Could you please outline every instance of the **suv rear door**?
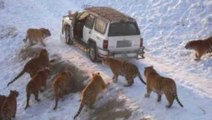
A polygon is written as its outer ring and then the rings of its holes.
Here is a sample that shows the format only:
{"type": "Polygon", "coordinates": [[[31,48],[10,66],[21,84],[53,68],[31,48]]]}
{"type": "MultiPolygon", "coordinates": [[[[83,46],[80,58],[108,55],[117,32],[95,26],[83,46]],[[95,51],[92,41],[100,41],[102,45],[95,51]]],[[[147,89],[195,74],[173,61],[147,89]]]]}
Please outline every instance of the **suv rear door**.
{"type": "Polygon", "coordinates": [[[117,22],[115,23],[111,23],[109,27],[108,36],[109,44],[108,49],[113,52],[126,51],[135,51],[140,49],[140,43],[141,41],[140,32],[136,23],[134,22],[117,22]]]}
{"type": "Polygon", "coordinates": [[[91,37],[92,38],[94,39],[98,47],[102,49],[106,49],[108,48],[103,48],[103,41],[107,39],[104,38],[106,38],[105,33],[106,33],[107,23],[106,21],[102,19],[97,17],[94,23],[94,28],[93,33],[91,37]]]}
{"type": "Polygon", "coordinates": [[[92,32],[93,27],[95,18],[93,15],[89,15],[86,19],[85,24],[83,28],[83,41],[87,43],[88,39],[89,39],[92,32]]]}

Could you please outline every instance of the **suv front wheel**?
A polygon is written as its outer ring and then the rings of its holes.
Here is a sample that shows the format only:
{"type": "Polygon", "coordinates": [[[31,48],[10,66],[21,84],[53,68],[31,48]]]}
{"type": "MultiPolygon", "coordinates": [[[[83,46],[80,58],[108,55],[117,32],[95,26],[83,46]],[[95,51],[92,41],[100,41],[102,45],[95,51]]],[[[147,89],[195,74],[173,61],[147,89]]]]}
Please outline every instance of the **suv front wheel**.
{"type": "Polygon", "coordinates": [[[66,26],[65,29],[65,40],[66,44],[68,44],[72,45],[73,43],[73,39],[70,29],[71,31],[70,26],[66,26]]]}
{"type": "Polygon", "coordinates": [[[91,61],[96,62],[97,60],[97,51],[96,46],[92,44],[90,47],[89,52],[89,56],[91,60],[91,61]]]}

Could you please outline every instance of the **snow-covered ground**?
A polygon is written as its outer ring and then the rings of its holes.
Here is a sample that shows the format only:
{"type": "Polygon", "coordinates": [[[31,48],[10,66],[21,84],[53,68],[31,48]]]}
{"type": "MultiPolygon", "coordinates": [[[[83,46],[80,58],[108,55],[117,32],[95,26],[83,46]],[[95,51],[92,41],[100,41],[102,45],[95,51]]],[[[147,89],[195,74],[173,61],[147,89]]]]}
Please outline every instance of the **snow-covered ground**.
{"type": "MultiPolygon", "coordinates": [[[[13,78],[22,70],[23,66],[29,59],[23,61],[18,55],[24,45],[22,40],[25,36],[25,31],[30,27],[45,27],[50,29],[52,35],[47,41],[47,48],[51,55],[55,54],[59,54],[64,60],[68,60],[73,63],[78,67],[90,74],[99,70],[106,81],[111,81],[112,74],[109,68],[99,63],[93,63],[87,58],[85,53],[75,47],[71,47],[65,44],[60,40],[61,24],[61,20],[63,15],[67,14],[68,10],[74,11],[78,10],[82,10],[84,6],[110,6],[119,10],[135,18],[139,25],[145,44],[146,50],[145,59],[139,60],[130,60],[138,66],[142,75],[145,66],[153,65],[158,72],[165,76],[173,78],[177,84],[179,98],[184,106],[182,109],[175,101],[171,109],[164,108],[167,102],[164,96],[161,103],[156,103],[156,95],[153,93],[150,98],[144,98],[145,86],[136,78],[133,86],[129,87],[122,87],[126,82],[123,77],[119,77],[119,83],[110,85],[110,90],[103,95],[104,100],[100,100],[97,106],[102,104],[115,97],[120,101],[124,100],[124,108],[133,111],[130,117],[120,119],[139,120],[143,118],[153,120],[212,120],[212,60],[210,54],[203,57],[201,61],[194,61],[194,53],[184,48],[187,41],[195,39],[205,38],[212,35],[212,0],[109,0],[48,0],[0,0],[0,72],[0,94],[9,95],[9,90],[14,89],[20,92],[18,99],[18,107],[16,119],[19,120],[71,120],[78,109],[79,105],[79,97],[80,93],[71,94],[66,96],[64,100],[59,102],[59,109],[53,112],[53,98],[46,94],[40,94],[41,102],[38,103],[33,100],[30,101],[31,105],[30,109],[24,110],[25,102],[25,86],[30,79],[29,75],[26,74],[9,87],[6,87],[7,83],[13,78]]],[[[95,119],[95,114],[88,115],[89,111],[84,110],[78,119],[95,119]]],[[[113,113],[117,112],[121,109],[120,105],[113,113]]],[[[108,114],[108,119],[116,119],[111,118],[112,114],[108,114]]]]}

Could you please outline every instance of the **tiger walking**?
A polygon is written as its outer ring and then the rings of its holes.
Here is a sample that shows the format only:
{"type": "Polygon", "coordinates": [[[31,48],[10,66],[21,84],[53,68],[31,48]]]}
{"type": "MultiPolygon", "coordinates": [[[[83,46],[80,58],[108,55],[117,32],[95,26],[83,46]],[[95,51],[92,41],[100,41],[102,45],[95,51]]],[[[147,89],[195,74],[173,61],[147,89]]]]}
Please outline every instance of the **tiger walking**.
{"type": "Polygon", "coordinates": [[[111,58],[108,57],[103,59],[103,64],[104,64],[108,65],[113,73],[114,77],[113,75],[113,81],[116,83],[118,80],[118,76],[120,75],[125,76],[126,80],[128,83],[129,84],[125,85],[126,87],[131,86],[134,82],[134,78],[138,76],[142,83],[146,85],[146,84],[143,79],[139,71],[139,70],[136,65],[133,64],[128,62],[112,58],[111,58]]]}
{"type": "Polygon", "coordinates": [[[189,41],[185,46],[186,49],[192,49],[196,51],[195,56],[196,56],[195,60],[200,60],[203,55],[207,53],[212,53],[212,37],[208,37],[210,38],[207,38],[203,40],[197,40],[189,41]]]}

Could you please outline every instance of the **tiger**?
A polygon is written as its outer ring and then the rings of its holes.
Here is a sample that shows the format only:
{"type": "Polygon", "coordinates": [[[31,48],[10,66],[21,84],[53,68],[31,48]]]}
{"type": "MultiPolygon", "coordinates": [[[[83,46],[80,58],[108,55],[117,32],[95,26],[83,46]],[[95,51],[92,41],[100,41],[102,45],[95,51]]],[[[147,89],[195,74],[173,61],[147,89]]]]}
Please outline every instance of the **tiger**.
{"type": "Polygon", "coordinates": [[[33,46],[33,45],[38,43],[39,41],[44,47],[46,46],[44,42],[43,42],[45,38],[49,37],[50,35],[51,37],[51,34],[49,30],[50,29],[42,28],[38,28],[40,29],[34,28],[30,28],[28,29],[26,34],[27,34],[25,39],[22,41],[27,42],[28,39],[29,43],[29,46],[33,46]]]}
{"type": "Polygon", "coordinates": [[[39,92],[43,86],[45,89],[46,85],[46,82],[49,76],[50,72],[49,68],[45,67],[47,68],[42,69],[35,75],[33,77],[29,82],[26,87],[26,96],[27,100],[25,108],[25,111],[29,106],[29,102],[31,94],[33,94],[35,96],[35,100],[38,102],[41,100],[38,98],[39,94],[39,92]]]}
{"type": "Polygon", "coordinates": [[[16,90],[10,90],[10,92],[9,96],[6,97],[2,105],[1,110],[1,116],[3,120],[12,120],[10,119],[15,118],[16,113],[17,109],[17,98],[19,94],[16,90]]]}
{"type": "Polygon", "coordinates": [[[195,60],[200,60],[203,55],[207,53],[212,53],[212,37],[208,37],[210,38],[207,38],[203,40],[197,40],[189,41],[185,46],[186,49],[192,49],[196,51],[195,56],[196,56],[195,60]]]}
{"type": "Polygon", "coordinates": [[[138,76],[142,83],[146,85],[146,84],[142,78],[142,77],[136,65],[133,64],[123,60],[120,60],[112,58],[107,57],[105,58],[104,58],[102,62],[104,63],[102,64],[108,65],[110,68],[113,74],[113,78],[112,78],[114,83],[116,83],[118,80],[118,76],[120,75],[125,76],[126,80],[128,83],[127,85],[123,85],[127,87],[128,87],[132,85],[134,82],[134,78],[138,76]]]}
{"type": "Polygon", "coordinates": [[[71,72],[66,69],[64,70],[63,70],[57,74],[54,80],[53,79],[52,87],[55,98],[55,107],[52,109],[55,110],[57,109],[57,106],[59,98],[62,98],[68,88],[67,88],[68,86],[70,90],[71,85],[70,87],[69,84],[68,83],[70,82],[72,74],[71,73],[71,72]]]}
{"type": "Polygon", "coordinates": [[[74,117],[75,120],[79,115],[85,105],[90,108],[92,108],[94,103],[95,103],[97,97],[100,92],[106,90],[109,84],[109,83],[106,84],[101,76],[99,72],[97,73],[92,74],[92,78],[83,90],[81,94],[81,101],[80,106],[78,111],[74,117]]]}
{"type": "Polygon", "coordinates": [[[147,88],[146,86],[147,91],[145,95],[145,97],[150,97],[151,92],[154,91],[158,96],[157,101],[160,102],[161,100],[162,94],[166,94],[165,95],[169,103],[166,107],[169,108],[172,106],[174,99],[176,99],[178,103],[182,108],[183,106],[179,100],[178,97],[177,92],[177,88],[174,80],[173,79],[164,77],[159,75],[153,67],[154,66],[148,66],[150,67],[146,67],[144,71],[144,74],[146,78],[147,82],[147,88]]]}
{"type": "Polygon", "coordinates": [[[26,63],[22,71],[11,81],[6,85],[8,86],[14,82],[26,72],[27,73],[29,73],[31,78],[41,69],[46,67],[50,67],[50,63],[47,50],[45,49],[41,49],[41,50],[38,56],[33,58],[26,63]]]}

